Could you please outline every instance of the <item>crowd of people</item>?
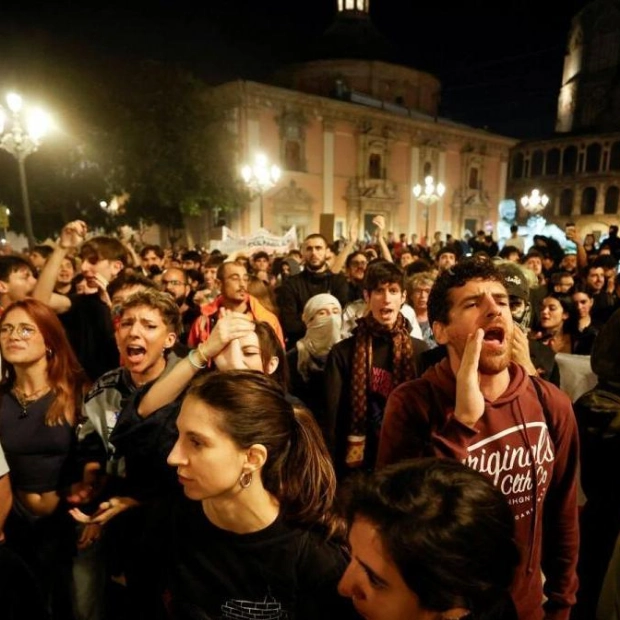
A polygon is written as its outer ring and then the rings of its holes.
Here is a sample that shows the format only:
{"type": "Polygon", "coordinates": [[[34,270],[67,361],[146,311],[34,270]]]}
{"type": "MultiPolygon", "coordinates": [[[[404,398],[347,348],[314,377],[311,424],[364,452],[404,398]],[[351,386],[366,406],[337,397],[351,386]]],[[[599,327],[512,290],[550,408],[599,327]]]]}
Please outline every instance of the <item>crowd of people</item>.
{"type": "Polygon", "coordinates": [[[488,233],[460,241],[437,233],[431,244],[386,232],[383,217],[376,217],[374,239],[331,244],[317,233],[280,256],[248,249],[231,254],[147,245],[136,248],[114,236],[92,235],[83,221],[66,223],[56,243],[0,256],[0,617],[55,620],[259,618],[341,618],[447,620],[620,620],[620,588],[613,576],[620,572],[620,490],[604,476],[618,463],[619,421],[620,241],[615,225],[600,246],[568,227],[566,248],[540,235],[526,253],[516,234],[500,249],[488,233]],[[589,358],[599,383],[573,400],[558,360],[589,358]]]}

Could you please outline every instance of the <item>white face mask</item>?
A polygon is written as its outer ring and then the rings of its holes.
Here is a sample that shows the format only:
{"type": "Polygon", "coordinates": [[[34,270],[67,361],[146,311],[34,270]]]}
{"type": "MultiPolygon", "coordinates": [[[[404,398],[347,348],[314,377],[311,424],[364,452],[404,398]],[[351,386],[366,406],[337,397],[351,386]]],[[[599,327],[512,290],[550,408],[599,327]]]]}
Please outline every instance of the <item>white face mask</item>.
{"type": "Polygon", "coordinates": [[[304,340],[314,356],[319,356],[327,355],[332,346],[340,340],[342,322],[342,318],[341,314],[328,314],[330,315],[316,316],[309,322],[304,340]]]}

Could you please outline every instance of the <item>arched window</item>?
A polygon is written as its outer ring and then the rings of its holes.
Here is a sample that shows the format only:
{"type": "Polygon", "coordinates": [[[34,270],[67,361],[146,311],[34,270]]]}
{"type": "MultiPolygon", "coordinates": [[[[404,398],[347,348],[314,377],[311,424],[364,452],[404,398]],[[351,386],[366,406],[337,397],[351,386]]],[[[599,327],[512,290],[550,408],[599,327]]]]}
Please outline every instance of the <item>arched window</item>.
{"type": "Polygon", "coordinates": [[[560,199],[560,203],[559,207],[560,211],[560,216],[571,216],[573,211],[574,193],[572,189],[565,189],[561,192],[560,199]]]}
{"type": "Polygon", "coordinates": [[[594,214],[595,210],[596,203],[597,197],[597,190],[593,187],[588,187],[583,190],[582,196],[581,213],[583,215],[590,215],[594,214]]]}
{"type": "Polygon", "coordinates": [[[598,143],[593,143],[588,146],[586,150],[586,160],[585,171],[591,173],[600,171],[601,156],[602,152],[602,146],[598,143]]]}
{"type": "Polygon", "coordinates": [[[613,170],[617,171],[620,170],[620,142],[615,142],[612,146],[610,153],[609,170],[613,170]]]}
{"type": "Polygon", "coordinates": [[[371,179],[379,179],[383,178],[382,169],[382,160],[381,155],[376,153],[372,153],[369,157],[368,168],[368,177],[371,179]]]}
{"type": "Polygon", "coordinates": [[[542,150],[537,150],[532,154],[531,163],[531,177],[543,175],[544,154],[542,150]]]}
{"type": "Polygon", "coordinates": [[[512,178],[516,179],[523,178],[524,166],[524,157],[523,153],[517,153],[513,156],[512,165],[512,178]]]}
{"type": "Polygon", "coordinates": [[[574,146],[569,146],[564,150],[562,160],[562,174],[567,175],[574,174],[576,170],[577,164],[577,148],[574,146]]]}
{"type": "Polygon", "coordinates": [[[558,175],[560,170],[560,150],[557,148],[553,148],[548,151],[546,156],[546,160],[545,175],[558,175]]]}
{"type": "Polygon", "coordinates": [[[479,172],[478,167],[472,166],[469,171],[469,180],[468,185],[469,189],[479,189],[479,172]]]}
{"type": "Polygon", "coordinates": [[[618,205],[620,192],[617,186],[611,186],[606,190],[604,209],[604,214],[618,214],[618,205]]]}

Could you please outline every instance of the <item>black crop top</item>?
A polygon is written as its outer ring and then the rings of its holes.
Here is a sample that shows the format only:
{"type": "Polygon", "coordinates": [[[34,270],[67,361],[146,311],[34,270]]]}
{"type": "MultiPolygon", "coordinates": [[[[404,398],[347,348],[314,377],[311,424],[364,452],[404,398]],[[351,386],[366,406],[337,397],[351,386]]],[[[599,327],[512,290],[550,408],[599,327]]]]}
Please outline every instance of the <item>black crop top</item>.
{"type": "Polygon", "coordinates": [[[22,415],[24,411],[11,392],[2,391],[0,395],[0,441],[10,468],[11,483],[14,489],[26,492],[39,493],[57,490],[62,486],[61,479],[72,446],[73,428],[68,424],[49,426],[45,424],[45,415],[54,398],[54,394],[50,393],[28,405],[26,411],[27,415],[22,415]]]}

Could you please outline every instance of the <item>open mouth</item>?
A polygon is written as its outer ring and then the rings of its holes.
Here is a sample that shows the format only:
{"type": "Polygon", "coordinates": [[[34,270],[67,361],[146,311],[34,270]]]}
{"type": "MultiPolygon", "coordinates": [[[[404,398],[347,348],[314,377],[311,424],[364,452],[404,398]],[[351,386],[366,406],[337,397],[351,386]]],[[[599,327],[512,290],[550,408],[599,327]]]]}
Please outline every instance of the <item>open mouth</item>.
{"type": "Polygon", "coordinates": [[[500,345],[504,342],[505,334],[504,329],[500,327],[493,327],[486,330],[484,336],[484,341],[490,343],[500,345]]]}
{"type": "Polygon", "coordinates": [[[127,360],[131,363],[138,363],[143,360],[143,359],[146,354],[146,348],[139,346],[128,346],[126,349],[126,356],[127,360]]]}

